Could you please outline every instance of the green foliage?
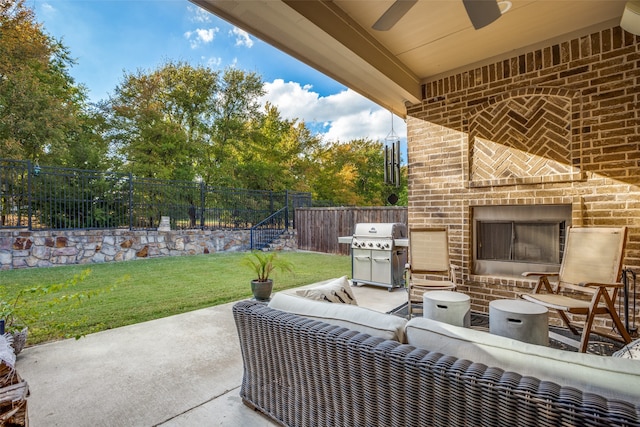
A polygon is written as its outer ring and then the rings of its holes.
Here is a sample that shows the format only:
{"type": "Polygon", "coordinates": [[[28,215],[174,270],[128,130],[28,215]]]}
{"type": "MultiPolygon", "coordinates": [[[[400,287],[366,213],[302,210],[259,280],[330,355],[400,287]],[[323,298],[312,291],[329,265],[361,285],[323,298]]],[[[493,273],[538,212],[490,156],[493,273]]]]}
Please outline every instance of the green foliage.
{"type": "Polygon", "coordinates": [[[313,180],[312,187],[314,198],[320,200],[330,200],[337,204],[354,206],[359,205],[363,206],[384,205],[387,197],[394,188],[384,184],[384,161],[383,146],[381,142],[364,139],[359,139],[344,143],[338,142],[333,142],[317,148],[312,154],[316,170],[311,175],[313,180]]]}
{"type": "MultiPolygon", "coordinates": [[[[247,72],[233,68],[226,68],[220,77],[219,84],[209,142],[202,162],[201,175],[208,184],[216,186],[237,187],[243,187],[242,181],[243,177],[239,172],[238,167],[241,157],[248,147],[251,131],[248,125],[250,121],[260,117],[259,105],[259,98],[264,94],[263,81],[257,73],[247,72]]],[[[257,187],[245,187],[255,189],[257,187]]]]}
{"type": "Polygon", "coordinates": [[[397,206],[408,206],[408,187],[407,182],[408,176],[407,178],[408,169],[406,165],[402,166],[400,170],[401,182],[399,190],[394,187],[395,193],[397,194],[398,198],[397,206]]]}
{"type": "MultiPolygon", "coordinates": [[[[11,333],[21,330],[25,327],[29,328],[32,334],[39,334],[38,323],[43,319],[48,319],[49,327],[63,333],[76,327],[78,322],[85,319],[79,319],[70,324],[57,320],[57,317],[80,306],[83,302],[115,288],[113,286],[106,288],[87,290],[78,290],[79,285],[90,275],[91,270],[87,269],[64,282],[20,288],[16,293],[11,291],[18,286],[0,286],[0,319],[5,319],[5,330],[11,333]]],[[[74,334],[75,338],[80,338],[83,334],[74,334]]]]}
{"type": "Polygon", "coordinates": [[[76,85],[68,70],[74,63],[67,48],[59,41],[47,35],[36,21],[33,11],[25,6],[24,0],[0,2],[0,99],[0,151],[3,157],[46,161],[54,164],[81,165],[84,159],[73,155],[70,151],[92,144],[95,151],[101,146],[100,157],[105,154],[105,146],[99,144],[100,138],[96,133],[90,114],[86,113],[86,88],[76,85]]]}
{"type": "Polygon", "coordinates": [[[319,137],[311,135],[310,131],[301,123],[296,120],[286,120],[281,118],[277,108],[267,103],[264,113],[250,122],[251,132],[249,137],[239,154],[237,170],[240,186],[246,188],[277,191],[291,190],[300,191],[310,191],[306,177],[306,172],[310,170],[308,166],[308,155],[321,144],[319,137]]]}
{"type": "Polygon", "coordinates": [[[194,166],[201,157],[207,144],[218,85],[218,74],[205,67],[195,67],[179,62],[169,62],[160,68],[147,73],[140,70],[131,74],[125,73],[123,82],[116,87],[114,96],[105,107],[105,112],[109,114],[109,135],[112,147],[124,161],[124,170],[132,173],[139,177],[192,180],[195,176],[194,166]]]}
{"type": "Polygon", "coordinates": [[[247,138],[247,123],[259,114],[259,97],[264,94],[263,83],[258,75],[231,68],[221,73],[202,66],[196,67],[180,62],[168,62],[155,70],[124,75],[124,81],[115,89],[115,95],[108,105],[111,143],[114,148],[125,161],[125,170],[139,177],[191,180],[198,176],[211,185],[239,186],[235,172],[239,155],[247,138]]]}
{"type": "Polygon", "coordinates": [[[283,272],[291,272],[293,267],[291,263],[285,259],[279,257],[276,251],[265,252],[261,251],[252,251],[244,260],[245,265],[249,266],[257,275],[257,281],[264,282],[269,280],[271,273],[275,270],[279,270],[283,272]]]}

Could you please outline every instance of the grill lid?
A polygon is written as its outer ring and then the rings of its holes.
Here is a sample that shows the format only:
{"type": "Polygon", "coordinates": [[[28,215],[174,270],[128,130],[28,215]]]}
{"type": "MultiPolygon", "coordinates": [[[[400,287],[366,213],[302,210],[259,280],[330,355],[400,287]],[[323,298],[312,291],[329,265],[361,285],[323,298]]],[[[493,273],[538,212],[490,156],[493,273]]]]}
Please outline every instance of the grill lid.
{"type": "Polygon", "coordinates": [[[393,251],[396,246],[403,247],[407,247],[408,243],[406,227],[404,223],[359,223],[355,225],[354,234],[351,236],[342,236],[338,237],[338,242],[342,244],[351,244],[352,249],[353,248],[393,251]]]}
{"type": "Polygon", "coordinates": [[[355,225],[354,233],[354,237],[372,239],[397,239],[406,237],[406,226],[401,223],[359,223],[355,225]]]}

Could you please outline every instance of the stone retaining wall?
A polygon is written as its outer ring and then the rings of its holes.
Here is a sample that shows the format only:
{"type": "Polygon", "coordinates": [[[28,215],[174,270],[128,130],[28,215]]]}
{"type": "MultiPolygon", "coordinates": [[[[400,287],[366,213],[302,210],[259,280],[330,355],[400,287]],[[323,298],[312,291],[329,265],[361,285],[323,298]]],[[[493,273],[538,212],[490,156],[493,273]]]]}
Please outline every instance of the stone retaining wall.
{"type": "Polygon", "coordinates": [[[124,261],[142,258],[206,254],[218,252],[248,250],[250,246],[250,230],[229,231],[223,230],[130,231],[126,230],[86,230],[44,231],[0,230],[0,270],[75,264],[85,264],[124,261]]]}

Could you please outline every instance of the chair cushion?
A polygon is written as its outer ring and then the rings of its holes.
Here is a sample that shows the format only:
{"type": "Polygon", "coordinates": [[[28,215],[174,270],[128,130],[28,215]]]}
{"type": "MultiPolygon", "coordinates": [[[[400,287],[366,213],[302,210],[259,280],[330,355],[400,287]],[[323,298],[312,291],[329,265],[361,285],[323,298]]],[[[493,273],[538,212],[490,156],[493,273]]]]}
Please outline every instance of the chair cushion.
{"type": "Polygon", "coordinates": [[[405,344],[404,328],[408,320],[397,316],[383,313],[362,307],[346,304],[334,304],[326,302],[313,300],[280,292],[274,295],[268,305],[271,308],[296,314],[312,319],[343,327],[385,339],[391,339],[405,344]]]}
{"type": "Polygon", "coordinates": [[[424,318],[415,318],[407,323],[406,330],[407,341],[410,345],[437,352],[519,373],[524,376],[531,376],[558,384],[576,387],[587,392],[595,393],[604,397],[636,402],[640,399],[640,365],[638,361],[561,350],[527,343],[481,331],[451,325],[424,318]]]}
{"type": "Polygon", "coordinates": [[[436,280],[412,278],[411,280],[411,284],[409,293],[409,297],[412,302],[422,303],[422,297],[425,292],[434,291],[439,291],[443,290],[454,291],[456,290],[456,285],[450,281],[436,280]]]}
{"type": "Polygon", "coordinates": [[[324,284],[295,291],[297,295],[310,299],[330,302],[357,305],[356,299],[351,289],[347,275],[324,284]]]}
{"type": "Polygon", "coordinates": [[[590,306],[590,301],[586,300],[580,300],[562,295],[541,293],[542,294],[521,294],[522,298],[531,302],[538,303],[546,306],[552,308],[563,310],[565,311],[578,310],[586,312],[590,306]]]}
{"type": "Polygon", "coordinates": [[[444,280],[434,280],[428,279],[412,278],[411,281],[414,286],[418,287],[422,287],[432,289],[442,290],[453,289],[457,287],[452,281],[444,280]]]}

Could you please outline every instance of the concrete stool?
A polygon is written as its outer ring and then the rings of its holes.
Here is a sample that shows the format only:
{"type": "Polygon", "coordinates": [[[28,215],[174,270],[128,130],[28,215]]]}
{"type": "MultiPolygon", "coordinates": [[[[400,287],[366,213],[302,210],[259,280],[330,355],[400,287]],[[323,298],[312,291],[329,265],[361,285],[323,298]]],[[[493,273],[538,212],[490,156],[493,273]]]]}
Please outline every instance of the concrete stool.
{"type": "Polygon", "coordinates": [[[549,345],[548,324],[548,309],[543,306],[523,300],[510,300],[504,299],[491,301],[489,305],[489,313],[490,333],[511,338],[529,343],[547,346],[549,345]]]}
{"type": "Polygon", "coordinates": [[[462,293],[451,291],[431,291],[423,293],[423,317],[457,326],[470,327],[470,297],[462,293]]]}

